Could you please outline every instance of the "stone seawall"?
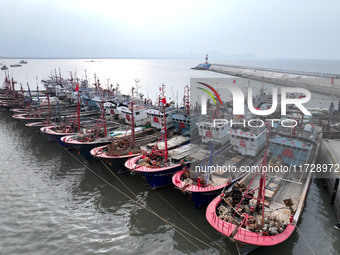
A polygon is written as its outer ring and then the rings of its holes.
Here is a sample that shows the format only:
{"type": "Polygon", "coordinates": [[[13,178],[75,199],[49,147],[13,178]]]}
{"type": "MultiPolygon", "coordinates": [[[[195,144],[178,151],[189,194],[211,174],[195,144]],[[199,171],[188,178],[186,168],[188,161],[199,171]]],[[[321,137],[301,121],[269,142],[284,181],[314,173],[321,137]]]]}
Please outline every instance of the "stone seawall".
{"type": "Polygon", "coordinates": [[[340,74],[323,73],[311,72],[280,70],[271,69],[263,68],[256,68],[226,65],[213,64],[209,67],[209,71],[211,71],[239,77],[271,83],[283,86],[295,87],[299,87],[307,89],[312,92],[328,95],[340,96],[340,74]]]}

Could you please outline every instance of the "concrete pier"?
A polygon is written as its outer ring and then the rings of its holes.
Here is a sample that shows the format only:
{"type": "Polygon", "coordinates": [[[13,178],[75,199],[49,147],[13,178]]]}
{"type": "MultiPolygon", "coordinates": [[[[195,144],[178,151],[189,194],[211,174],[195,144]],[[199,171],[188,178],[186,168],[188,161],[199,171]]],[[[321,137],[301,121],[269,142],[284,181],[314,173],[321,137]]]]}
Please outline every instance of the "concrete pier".
{"type": "Polygon", "coordinates": [[[322,94],[329,95],[340,96],[340,74],[314,72],[296,71],[276,69],[239,66],[233,65],[229,65],[211,64],[208,70],[211,71],[254,80],[257,80],[270,83],[277,84],[282,86],[297,87],[305,88],[312,92],[316,92],[322,94]]]}
{"type": "MultiPolygon", "coordinates": [[[[319,151],[318,160],[317,159],[318,164],[333,164],[335,167],[340,164],[340,140],[332,140],[324,139],[322,142],[321,147],[319,151]]],[[[340,175],[340,169],[338,169],[337,172],[333,171],[327,173],[327,177],[329,177],[325,179],[327,185],[327,189],[330,194],[330,204],[332,204],[335,210],[335,213],[339,221],[340,219],[340,187],[339,183],[340,175]]],[[[321,177],[326,177],[324,173],[321,177]]]]}

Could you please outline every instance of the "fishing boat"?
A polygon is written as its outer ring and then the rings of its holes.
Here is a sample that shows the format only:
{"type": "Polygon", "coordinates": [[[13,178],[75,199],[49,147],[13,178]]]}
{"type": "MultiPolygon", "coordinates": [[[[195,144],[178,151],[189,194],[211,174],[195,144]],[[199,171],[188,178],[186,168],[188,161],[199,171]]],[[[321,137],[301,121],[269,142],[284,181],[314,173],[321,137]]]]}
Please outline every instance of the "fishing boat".
{"type": "Polygon", "coordinates": [[[1,70],[7,70],[9,68],[5,65],[4,64],[1,68],[1,70]]]}
{"type": "Polygon", "coordinates": [[[167,136],[167,118],[166,109],[167,105],[165,95],[165,87],[163,84],[160,90],[159,101],[163,108],[162,115],[163,115],[160,120],[162,131],[157,143],[155,145],[151,151],[142,155],[131,158],[125,162],[125,167],[129,169],[133,172],[137,172],[142,175],[153,189],[168,185],[172,183],[172,178],[173,174],[187,166],[191,165],[186,159],[186,157],[180,157],[185,154],[184,152],[189,150],[189,147],[185,146],[180,147],[171,151],[170,155],[168,151],[167,136]],[[164,149],[159,149],[157,144],[161,141],[165,142],[164,143],[164,149]],[[177,156],[176,158],[173,156],[177,156]]]}
{"type": "Polygon", "coordinates": [[[128,170],[125,166],[125,162],[130,158],[138,156],[142,154],[142,146],[156,139],[159,135],[154,133],[155,129],[147,127],[145,128],[135,128],[134,107],[133,101],[131,104],[130,117],[131,115],[130,124],[131,129],[120,135],[115,137],[111,144],[95,148],[90,151],[91,155],[102,160],[117,174],[128,172],[128,170]]]}
{"type": "MultiPolygon", "coordinates": [[[[105,110],[103,106],[102,107],[103,111],[100,117],[96,123],[91,130],[84,132],[80,134],[63,136],[59,140],[68,147],[77,149],[79,153],[83,155],[86,159],[91,162],[95,159],[90,152],[93,148],[98,147],[109,144],[111,136],[115,136],[114,132],[107,134],[107,129],[105,115],[105,110]]],[[[102,105],[104,104],[102,101],[102,105]]]]}
{"type": "Polygon", "coordinates": [[[24,60],[22,60],[18,63],[21,64],[27,64],[28,62],[24,60]]]}
{"type": "MultiPolygon", "coordinates": [[[[212,173],[211,168],[213,165],[213,157],[216,157],[220,151],[225,151],[227,146],[225,146],[218,151],[214,152],[214,143],[212,142],[209,146],[205,155],[200,164],[191,162],[191,168],[185,168],[177,172],[173,175],[172,180],[173,184],[184,193],[188,195],[189,197],[194,203],[197,208],[204,206],[210,203],[212,199],[221,193],[224,188],[230,184],[231,179],[226,177],[222,175],[224,173],[212,173]],[[204,165],[207,156],[210,151],[209,162],[207,165],[204,165]]],[[[197,162],[198,158],[193,155],[203,155],[199,147],[192,144],[190,144],[192,148],[188,151],[188,155],[191,155],[190,160],[197,162]]]]}
{"type": "Polygon", "coordinates": [[[18,64],[14,64],[10,65],[10,67],[22,67],[22,65],[18,64]]]}
{"type": "MultiPolygon", "coordinates": [[[[39,93],[39,88],[37,84],[37,94],[36,107],[34,108],[27,108],[27,110],[29,109],[32,111],[26,111],[25,113],[21,113],[13,114],[12,117],[17,120],[20,121],[24,122],[25,124],[29,123],[42,121],[46,119],[46,118],[50,113],[50,108],[48,108],[49,110],[41,108],[41,106],[47,103],[49,103],[49,99],[48,102],[44,101],[45,102],[41,103],[41,99],[39,93]]],[[[30,104],[34,103],[33,102],[31,93],[29,91],[30,95],[30,104]]]]}
{"type": "Polygon", "coordinates": [[[41,126],[40,132],[50,141],[56,141],[64,147],[68,147],[67,146],[60,138],[61,138],[68,135],[74,135],[80,132],[81,125],[80,114],[80,98],[78,93],[78,100],[76,113],[75,118],[70,120],[68,123],[64,123],[57,125],[53,125],[42,127],[41,126]]]}
{"type": "Polygon", "coordinates": [[[289,238],[295,229],[298,222],[301,217],[303,208],[311,181],[312,173],[305,164],[314,164],[319,147],[320,134],[308,124],[304,128],[301,124],[296,128],[277,128],[272,130],[265,151],[261,164],[257,167],[255,172],[251,173],[214,199],[209,205],[206,211],[206,217],[209,223],[218,231],[236,243],[239,254],[247,254],[260,246],[272,246],[283,242],[289,238]]]}

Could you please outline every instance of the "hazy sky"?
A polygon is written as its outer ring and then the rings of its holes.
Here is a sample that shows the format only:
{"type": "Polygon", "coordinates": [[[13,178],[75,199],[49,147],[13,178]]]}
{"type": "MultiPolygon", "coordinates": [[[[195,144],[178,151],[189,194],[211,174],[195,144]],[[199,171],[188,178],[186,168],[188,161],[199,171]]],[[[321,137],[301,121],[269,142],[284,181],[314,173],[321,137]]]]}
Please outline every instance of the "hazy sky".
{"type": "Polygon", "coordinates": [[[0,56],[9,57],[149,57],[201,56],[206,53],[219,52],[226,55],[234,55],[251,53],[260,58],[340,58],[340,17],[340,1],[334,0],[227,0],[118,0],[0,0],[1,12],[0,35],[0,56]]]}

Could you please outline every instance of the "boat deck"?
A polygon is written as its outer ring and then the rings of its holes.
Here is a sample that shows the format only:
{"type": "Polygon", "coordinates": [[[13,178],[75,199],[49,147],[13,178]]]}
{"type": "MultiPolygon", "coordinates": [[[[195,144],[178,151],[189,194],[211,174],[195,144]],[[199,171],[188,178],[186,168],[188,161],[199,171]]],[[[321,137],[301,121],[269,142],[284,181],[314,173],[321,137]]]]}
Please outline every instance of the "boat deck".
{"type": "MultiPolygon", "coordinates": [[[[306,180],[307,174],[297,173],[267,172],[266,175],[265,202],[264,200],[265,208],[265,215],[275,218],[279,219],[287,223],[291,214],[290,208],[284,204],[284,200],[290,199],[293,204],[291,205],[293,211],[296,211],[298,205],[301,198],[301,194],[306,180]],[[299,181],[301,177],[301,181],[299,181]]],[[[255,189],[258,187],[260,179],[260,173],[254,179],[249,189],[255,189]]],[[[249,182],[253,176],[253,174],[250,174],[245,181],[245,184],[249,182]]],[[[250,201],[250,206],[255,206],[256,201],[255,199],[250,201]]],[[[254,197],[258,197],[258,189],[254,193],[254,197]]]]}

